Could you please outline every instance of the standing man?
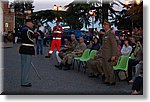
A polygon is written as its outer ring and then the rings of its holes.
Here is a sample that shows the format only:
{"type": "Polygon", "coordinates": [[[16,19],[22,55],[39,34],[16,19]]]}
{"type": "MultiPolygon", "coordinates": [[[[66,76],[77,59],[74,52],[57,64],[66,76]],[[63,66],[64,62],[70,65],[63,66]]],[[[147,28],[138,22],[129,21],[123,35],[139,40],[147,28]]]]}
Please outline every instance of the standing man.
{"type": "Polygon", "coordinates": [[[37,47],[36,45],[37,48],[36,49],[37,55],[39,55],[39,51],[42,56],[43,54],[43,42],[45,30],[44,25],[43,27],[40,21],[38,24],[37,33],[36,31],[37,35],[36,42],[37,47]]]}
{"type": "Polygon", "coordinates": [[[51,57],[50,56],[53,52],[55,48],[57,48],[57,52],[56,52],[57,54],[60,50],[61,43],[61,39],[63,32],[62,26],[60,26],[60,22],[58,19],[56,22],[56,26],[53,27],[53,38],[50,50],[49,51],[48,56],[44,56],[47,58],[51,57]]]}
{"type": "Polygon", "coordinates": [[[105,33],[103,39],[103,43],[101,47],[101,55],[102,61],[101,59],[102,63],[102,69],[104,73],[105,77],[104,83],[109,85],[113,85],[117,84],[115,82],[115,77],[112,63],[111,62],[115,61],[118,57],[120,55],[118,50],[117,48],[117,44],[115,36],[116,35],[112,32],[111,27],[110,21],[109,23],[106,19],[103,24],[103,28],[105,31],[105,33]]]}
{"type": "Polygon", "coordinates": [[[27,19],[26,21],[26,25],[25,26],[22,30],[21,35],[21,41],[22,43],[20,47],[19,52],[21,55],[21,86],[24,87],[30,87],[32,86],[30,82],[29,84],[29,73],[31,65],[32,54],[33,55],[35,55],[34,42],[34,37],[35,39],[34,32],[32,30],[34,25],[31,19],[27,19]]]}

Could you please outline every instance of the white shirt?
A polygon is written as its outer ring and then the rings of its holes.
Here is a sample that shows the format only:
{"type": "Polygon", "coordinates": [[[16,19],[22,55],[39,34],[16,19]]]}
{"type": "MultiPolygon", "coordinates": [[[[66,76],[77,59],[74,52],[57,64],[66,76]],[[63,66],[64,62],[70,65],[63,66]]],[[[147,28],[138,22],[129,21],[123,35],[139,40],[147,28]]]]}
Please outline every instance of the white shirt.
{"type": "Polygon", "coordinates": [[[127,55],[126,56],[130,54],[132,50],[132,47],[130,46],[126,47],[124,44],[121,50],[121,54],[123,55],[127,55]]]}
{"type": "Polygon", "coordinates": [[[44,34],[45,30],[44,26],[40,26],[39,29],[40,30],[41,30],[44,34]]]}

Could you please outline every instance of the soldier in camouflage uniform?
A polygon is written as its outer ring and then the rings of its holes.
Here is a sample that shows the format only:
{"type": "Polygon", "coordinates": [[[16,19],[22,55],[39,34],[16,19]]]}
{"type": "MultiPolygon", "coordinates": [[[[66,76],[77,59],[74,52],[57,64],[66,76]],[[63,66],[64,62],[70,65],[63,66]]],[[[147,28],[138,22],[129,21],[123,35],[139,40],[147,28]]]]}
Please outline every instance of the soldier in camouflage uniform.
{"type": "Polygon", "coordinates": [[[90,74],[89,77],[93,77],[94,78],[99,77],[97,76],[102,75],[103,77],[104,73],[102,69],[102,62],[101,53],[101,49],[99,49],[93,59],[88,60],[87,63],[87,69],[90,74]]]}
{"type": "Polygon", "coordinates": [[[105,83],[109,85],[115,85],[115,77],[112,63],[111,62],[115,61],[119,56],[120,54],[117,48],[117,44],[116,40],[115,35],[111,30],[110,27],[111,29],[111,24],[106,20],[105,19],[103,26],[103,27],[105,31],[105,33],[103,39],[103,43],[101,49],[102,64],[102,68],[105,76],[105,83]]]}
{"type": "Polygon", "coordinates": [[[63,70],[69,70],[72,63],[73,58],[79,56],[81,56],[83,52],[86,48],[86,43],[85,45],[83,37],[80,37],[79,42],[79,43],[74,50],[74,51],[70,53],[65,56],[64,57],[62,61],[63,66],[64,65],[68,65],[66,66],[68,67],[63,70]]]}
{"type": "Polygon", "coordinates": [[[66,52],[61,52],[60,51],[59,56],[62,60],[64,56],[72,52],[78,44],[78,41],[76,39],[74,34],[71,34],[71,41],[70,45],[65,47],[66,48],[67,48],[66,52]]]}
{"type": "Polygon", "coordinates": [[[115,60],[116,60],[116,58],[120,55],[117,49],[117,44],[114,33],[112,32],[110,28],[111,28],[111,24],[106,20],[105,19],[103,26],[103,27],[105,31],[105,33],[103,39],[103,43],[100,50],[98,52],[94,58],[94,60],[90,60],[87,62],[87,66],[90,72],[94,73],[94,75],[98,74],[101,73],[99,74],[104,74],[105,78],[104,83],[110,85],[115,85],[115,78],[114,73],[113,66],[111,62],[115,60]],[[95,66],[96,64],[96,68],[95,66]]]}

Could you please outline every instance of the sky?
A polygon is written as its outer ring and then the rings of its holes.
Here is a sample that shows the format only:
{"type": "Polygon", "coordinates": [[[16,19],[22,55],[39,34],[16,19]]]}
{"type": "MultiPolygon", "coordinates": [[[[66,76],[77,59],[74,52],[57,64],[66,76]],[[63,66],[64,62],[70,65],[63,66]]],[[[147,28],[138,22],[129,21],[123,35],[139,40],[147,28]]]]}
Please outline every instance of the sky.
{"type": "MultiPolygon", "coordinates": [[[[66,5],[72,2],[74,0],[34,0],[33,5],[35,6],[34,11],[36,12],[37,11],[49,9],[53,9],[54,4],[55,5],[64,7],[66,5]]],[[[8,1],[12,2],[15,0],[10,0],[8,1]]],[[[64,8],[63,9],[64,11],[64,8]]]]}
{"type": "MultiPolygon", "coordinates": [[[[35,6],[34,8],[34,12],[42,10],[48,10],[53,9],[53,7],[54,5],[61,6],[63,7],[62,9],[65,10],[64,7],[65,5],[66,5],[72,2],[73,1],[75,0],[34,0],[33,5],[34,6],[35,6]]],[[[102,27],[98,25],[98,23],[93,24],[96,26],[94,27],[97,27],[99,29],[102,27]]],[[[115,9],[117,10],[121,10],[121,7],[116,6],[115,9]]],[[[15,0],[10,0],[8,1],[12,2],[15,0]]],[[[126,0],[119,0],[123,2],[126,0]]],[[[89,26],[89,28],[93,27],[91,26],[93,25],[89,26]]],[[[53,26],[55,25],[49,24],[52,26],[53,26]]]]}
{"type": "MultiPolygon", "coordinates": [[[[42,10],[51,9],[53,9],[54,4],[55,5],[60,6],[61,5],[63,7],[68,4],[72,2],[73,1],[75,0],[34,0],[33,5],[35,6],[34,11],[34,12],[42,10]]],[[[121,8],[116,6],[116,7],[114,8],[119,9],[121,8]]],[[[124,0],[119,0],[124,2],[126,1],[124,0]]],[[[9,0],[11,2],[15,0],[9,0]]],[[[82,1],[83,0],[81,0],[81,1],[82,1]]],[[[64,8],[63,9],[64,11],[64,8]]]]}
{"type": "MultiPolygon", "coordinates": [[[[68,4],[72,2],[74,0],[34,0],[33,6],[34,5],[35,6],[34,11],[36,11],[48,9],[53,9],[54,4],[55,5],[60,6],[61,5],[63,7],[68,4]]],[[[63,9],[64,11],[64,8],[63,9]]]]}

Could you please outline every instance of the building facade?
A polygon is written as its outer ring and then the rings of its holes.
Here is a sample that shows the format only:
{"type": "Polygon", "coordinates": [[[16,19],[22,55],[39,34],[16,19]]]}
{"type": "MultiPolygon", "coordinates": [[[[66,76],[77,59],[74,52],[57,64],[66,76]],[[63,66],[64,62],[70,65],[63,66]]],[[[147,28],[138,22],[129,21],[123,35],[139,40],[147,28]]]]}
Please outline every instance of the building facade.
{"type": "Polygon", "coordinates": [[[3,33],[3,15],[2,4],[0,0],[0,32],[1,36],[3,33]]]}
{"type": "Polygon", "coordinates": [[[15,13],[14,12],[10,12],[9,3],[7,0],[3,1],[1,1],[2,10],[3,14],[2,13],[3,17],[3,32],[9,33],[7,32],[9,31],[14,31],[15,25],[15,13]]]}

